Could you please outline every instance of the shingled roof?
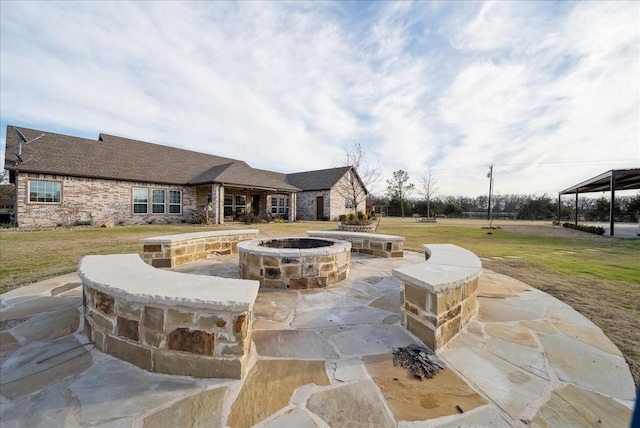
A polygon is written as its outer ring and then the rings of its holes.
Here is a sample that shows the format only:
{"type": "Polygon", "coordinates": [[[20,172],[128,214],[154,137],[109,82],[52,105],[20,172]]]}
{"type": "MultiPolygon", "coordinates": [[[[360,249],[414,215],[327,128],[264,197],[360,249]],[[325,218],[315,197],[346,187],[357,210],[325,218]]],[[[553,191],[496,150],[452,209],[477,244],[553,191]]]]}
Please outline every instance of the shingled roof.
{"type": "Polygon", "coordinates": [[[299,191],[297,187],[287,182],[285,174],[251,168],[245,161],[222,157],[104,134],[100,134],[98,140],[93,140],[24,128],[17,128],[15,132],[12,126],[7,126],[5,168],[9,170],[50,174],[167,184],[192,185],[218,182],[227,185],[241,186],[282,191],[299,191]]]}
{"type": "Polygon", "coordinates": [[[321,190],[329,190],[353,167],[349,166],[344,166],[346,167],[341,167],[319,170],[288,174],[287,177],[287,182],[304,191],[321,190]]]}

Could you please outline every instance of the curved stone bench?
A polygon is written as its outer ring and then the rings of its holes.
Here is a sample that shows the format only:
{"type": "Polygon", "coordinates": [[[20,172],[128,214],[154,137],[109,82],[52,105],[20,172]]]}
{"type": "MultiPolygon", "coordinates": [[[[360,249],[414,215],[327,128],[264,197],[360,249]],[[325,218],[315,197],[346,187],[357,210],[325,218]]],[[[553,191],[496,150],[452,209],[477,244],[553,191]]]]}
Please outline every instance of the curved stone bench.
{"type": "Polygon", "coordinates": [[[238,230],[221,230],[180,234],[153,237],[141,239],[143,246],[142,258],[152,266],[161,268],[172,267],[202,259],[215,255],[237,254],[237,246],[238,242],[257,238],[259,233],[258,229],[240,229],[238,230]]]}
{"type": "Polygon", "coordinates": [[[470,251],[452,244],[423,244],[426,261],[421,263],[392,270],[393,275],[401,280],[404,286],[404,295],[403,318],[405,327],[425,344],[433,350],[440,348],[460,332],[478,310],[476,295],[478,284],[478,279],[482,272],[482,264],[478,257],[470,251]]]}
{"type": "Polygon", "coordinates": [[[152,372],[210,378],[242,378],[245,372],[251,341],[252,310],[259,288],[259,281],[234,279],[179,273],[154,268],[147,264],[136,254],[87,256],[80,261],[78,272],[83,284],[85,333],[99,350],[152,372]]]}
{"type": "Polygon", "coordinates": [[[352,243],[351,252],[355,252],[387,258],[392,257],[403,257],[403,247],[405,238],[400,236],[371,233],[336,231],[307,231],[307,234],[311,237],[329,238],[347,241],[352,243]]]}

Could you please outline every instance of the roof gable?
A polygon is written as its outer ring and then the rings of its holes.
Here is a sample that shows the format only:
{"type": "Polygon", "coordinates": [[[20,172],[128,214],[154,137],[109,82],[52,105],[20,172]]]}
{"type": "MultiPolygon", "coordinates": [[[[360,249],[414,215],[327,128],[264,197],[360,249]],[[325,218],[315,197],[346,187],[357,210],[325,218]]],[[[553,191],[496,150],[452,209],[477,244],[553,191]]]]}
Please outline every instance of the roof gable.
{"type": "Polygon", "coordinates": [[[329,190],[353,167],[346,166],[342,167],[288,174],[286,177],[287,182],[299,188],[304,191],[319,190],[329,190]]]}

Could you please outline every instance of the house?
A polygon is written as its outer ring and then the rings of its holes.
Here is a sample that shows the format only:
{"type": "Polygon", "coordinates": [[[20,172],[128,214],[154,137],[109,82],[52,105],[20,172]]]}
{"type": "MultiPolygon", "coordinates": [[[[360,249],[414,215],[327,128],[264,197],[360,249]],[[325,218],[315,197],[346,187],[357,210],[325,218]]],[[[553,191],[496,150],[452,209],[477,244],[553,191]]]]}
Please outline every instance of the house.
{"type": "Polygon", "coordinates": [[[219,224],[236,220],[247,214],[258,216],[279,216],[291,220],[335,219],[340,215],[364,208],[364,196],[356,207],[346,190],[355,189],[356,194],[366,196],[367,190],[354,168],[350,166],[289,174],[253,168],[243,161],[104,134],[93,140],[8,125],[6,137],[5,169],[9,171],[11,183],[15,184],[15,223],[25,228],[81,224],[102,224],[110,220],[117,224],[134,224],[188,222],[219,224]]]}

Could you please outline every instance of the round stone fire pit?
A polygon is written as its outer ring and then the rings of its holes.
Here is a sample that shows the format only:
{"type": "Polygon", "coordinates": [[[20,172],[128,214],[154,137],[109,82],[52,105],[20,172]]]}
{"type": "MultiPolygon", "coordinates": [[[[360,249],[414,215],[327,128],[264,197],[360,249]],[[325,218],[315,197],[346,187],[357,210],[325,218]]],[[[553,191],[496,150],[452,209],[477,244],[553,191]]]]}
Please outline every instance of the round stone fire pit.
{"type": "Polygon", "coordinates": [[[259,280],[261,288],[271,288],[302,289],[321,288],[334,285],[342,281],[348,277],[351,251],[351,242],[324,238],[277,238],[270,239],[243,241],[237,244],[239,255],[239,276],[244,279],[259,280]]]}

